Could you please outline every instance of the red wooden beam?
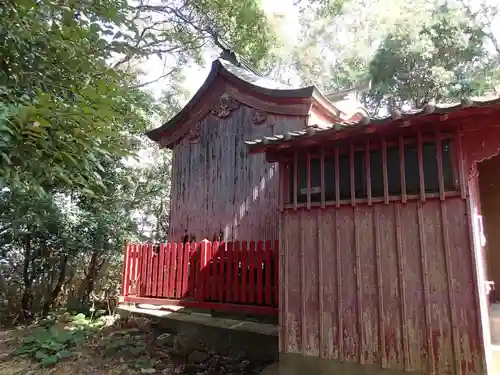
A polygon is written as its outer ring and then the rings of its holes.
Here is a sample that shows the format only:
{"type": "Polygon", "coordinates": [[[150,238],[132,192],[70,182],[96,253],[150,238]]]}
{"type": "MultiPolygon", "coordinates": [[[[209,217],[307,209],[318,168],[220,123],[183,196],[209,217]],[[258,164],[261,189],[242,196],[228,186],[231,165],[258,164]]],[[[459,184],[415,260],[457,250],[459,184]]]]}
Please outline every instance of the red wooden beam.
{"type": "Polygon", "coordinates": [[[400,167],[401,188],[401,192],[402,202],[405,203],[407,202],[406,187],[405,164],[404,141],[404,140],[403,136],[399,136],[399,145],[400,167]]]}
{"type": "Polygon", "coordinates": [[[324,149],[321,150],[320,163],[321,185],[320,189],[321,191],[321,208],[325,208],[325,178],[324,167],[325,169],[324,162],[324,149]]]}
{"type": "Polygon", "coordinates": [[[169,284],[169,288],[168,295],[171,299],[175,297],[176,277],[178,261],[178,246],[177,242],[172,244],[171,253],[171,268],[169,284]]]}
{"type": "Polygon", "coordinates": [[[421,201],[424,202],[426,198],[425,188],[424,169],[423,164],[422,135],[420,131],[419,131],[417,135],[417,141],[418,161],[419,169],[420,189],[421,201]]]}
{"type": "Polygon", "coordinates": [[[121,296],[129,295],[128,294],[128,290],[129,290],[128,286],[129,280],[130,263],[131,263],[130,259],[130,255],[129,255],[131,251],[130,246],[131,248],[131,244],[129,244],[125,243],[123,260],[122,277],[122,283],[121,296]]]}
{"type": "Polygon", "coordinates": [[[371,178],[371,163],[370,146],[370,142],[371,141],[367,140],[365,146],[365,165],[366,183],[367,195],[368,205],[372,206],[372,199],[371,178]]]}
{"type": "Polygon", "coordinates": [[[387,147],[386,138],[382,139],[382,164],[383,174],[384,194],[384,203],[387,204],[389,203],[388,182],[387,161],[387,147]]]}
{"type": "Polygon", "coordinates": [[[442,153],[442,146],[440,136],[440,131],[438,127],[436,130],[436,138],[437,160],[438,174],[439,188],[440,200],[444,200],[445,198],[444,180],[443,171],[442,158],[443,160],[442,153]]]}
{"type": "Polygon", "coordinates": [[[307,181],[307,207],[309,210],[311,207],[311,158],[310,153],[307,153],[306,158],[307,181]]]}
{"type": "Polygon", "coordinates": [[[200,302],[192,300],[191,301],[154,298],[130,296],[124,297],[124,302],[128,303],[145,304],[169,306],[181,306],[189,308],[211,309],[211,310],[231,312],[240,312],[252,314],[270,315],[274,315],[278,314],[278,308],[276,307],[233,304],[206,302],[200,302]]]}
{"type": "Polygon", "coordinates": [[[167,243],[164,247],[164,263],[163,278],[162,293],[162,297],[170,297],[169,294],[169,285],[171,269],[171,243],[167,243]]]}
{"type": "Polygon", "coordinates": [[[462,150],[461,128],[460,125],[457,129],[455,137],[455,146],[457,159],[457,163],[459,175],[461,197],[466,200],[466,182],[464,170],[464,158],[462,150]]]}
{"type": "Polygon", "coordinates": [[[335,149],[335,191],[336,207],[339,208],[340,206],[340,187],[339,180],[340,176],[339,165],[339,150],[337,146],[335,149]]]}
{"type": "Polygon", "coordinates": [[[350,182],[351,206],[355,206],[356,205],[355,186],[355,179],[354,158],[354,147],[353,143],[350,143],[349,152],[350,172],[350,182]]]}
{"type": "Polygon", "coordinates": [[[298,154],[296,151],[294,154],[294,160],[293,165],[294,171],[293,175],[294,179],[293,183],[294,185],[294,194],[293,199],[294,209],[297,210],[298,184],[298,154]]]}
{"type": "Polygon", "coordinates": [[[199,274],[198,272],[199,268],[199,264],[201,260],[200,255],[200,245],[197,243],[192,243],[190,247],[189,258],[188,291],[188,295],[193,298],[198,295],[198,289],[197,291],[198,283],[199,274]]]}

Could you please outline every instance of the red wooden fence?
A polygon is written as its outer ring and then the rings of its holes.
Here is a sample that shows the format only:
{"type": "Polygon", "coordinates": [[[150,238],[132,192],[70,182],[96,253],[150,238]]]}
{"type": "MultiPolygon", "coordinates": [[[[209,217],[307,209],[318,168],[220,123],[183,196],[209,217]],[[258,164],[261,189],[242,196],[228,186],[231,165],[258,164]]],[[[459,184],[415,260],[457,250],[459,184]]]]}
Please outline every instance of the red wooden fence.
{"type": "Polygon", "coordinates": [[[278,303],[278,241],[208,242],[204,241],[199,243],[166,243],[158,245],[129,243],[125,248],[122,284],[122,297],[125,302],[164,305],[176,305],[226,311],[238,311],[251,313],[276,314],[278,303]]]}

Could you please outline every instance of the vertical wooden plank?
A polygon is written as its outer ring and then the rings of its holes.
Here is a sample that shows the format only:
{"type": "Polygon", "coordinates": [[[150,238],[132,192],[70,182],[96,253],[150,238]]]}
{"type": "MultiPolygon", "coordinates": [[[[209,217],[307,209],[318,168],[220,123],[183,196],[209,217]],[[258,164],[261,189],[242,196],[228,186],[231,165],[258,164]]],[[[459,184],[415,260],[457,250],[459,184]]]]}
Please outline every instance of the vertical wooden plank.
{"type": "Polygon", "coordinates": [[[340,206],[340,187],[339,180],[340,176],[339,161],[339,150],[337,146],[335,149],[335,191],[336,207],[339,208],[340,206]]]}
{"type": "Polygon", "coordinates": [[[381,321],[382,327],[380,331],[384,333],[384,341],[383,354],[388,368],[400,371],[404,370],[404,353],[402,342],[402,333],[401,310],[402,300],[398,284],[399,272],[396,228],[395,221],[395,210],[392,205],[378,204],[373,206],[377,208],[377,217],[378,235],[380,243],[381,263],[381,272],[380,276],[382,299],[381,303],[383,304],[382,310],[381,321]]]}
{"type": "Polygon", "coordinates": [[[294,163],[293,161],[294,174],[293,172],[294,182],[293,180],[294,187],[293,192],[294,190],[293,202],[294,206],[294,210],[297,210],[298,189],[298,154],[296,151],[294,154],[294,163]]]}
{"type": "Polygon", "coordinates": [[[155,252],[154,246],[152,245],[151,244],[152,266],[152,277],[151,294],[153,297],[157,297],[158,282],[159,262],[159,254],[155,252]]]}
{"type": "Polygon", "coordinates": [[[166,243],[165,247],[164,273],[163,278],[162,293],[162,297],[168,298],[169,296],[169,286],[171,270],[171,243],[166,243]]]}
{"type": "Polygon", "coordinates": [[[356,253],[357,251],[356,267],[359,272],[359,276],[357,276],[357,285],[359,285],[359,294],[358,318],[360,333],[360,362],[366,365],[381,365],[380,346],[380,323],[378,290],[376,248],[374,230],[375,224],[373,208],[366,205],[357,205],[356,210],[356,253]]]}
{"type": "Polygon", "coordinates": [[[125,243],[123,259],[122,279],[122,283],[121,296],[124,296],[123,297],[128,295],[129,287],[128,288],[129,280],[129,275],[131,260],[131,255],[130,257],[131,251],[131,244],[127,243],[125,243]]]}
{"type": "Polygon", "coordinates": [[[311,159],[310,154],[311,153],[307,152],[306,159],[307,179],[307,204],[307,208],[310,209],[311,207],[311,159]]]}
{"type": "Polygon", "coordinates": [[[241,279],[240,284],[241,282],[240,300],[238,300],[242,303],[246,303],[247,299],[247,289],[248,277],[247,273],[248,261],[248,246],[247,241],[243,241],[242,243],[240,256],[241,272],[241,279]]]}
{"type": "Polygon", "coordinates": [[[383,369],[388,367],[385,342],[386,336],[384,321],[385,312],[384,311],[383,286],[382,268],[381,251],[381,239],[379,217],[379,210],[377,205],[373,207],[374,225],[374,239],[376,262],[377,284],[378,309],[379,331],[379,355],[381,359],[381,365],[383,369]]]}
{"type": "Polygon", "coordinates": [[[284,163],[280,161],[279,166],[279,185],[278,190],[279,188],[278,194],[279,192],[279,205],[280,211],[283,211],[284,207],[284,194],[285,196],[287,190],[285,187],[285,170],[286,168],[284,163]]]}
{"type": "Polygon", "coordinates": [[[464,158],[462,144],[461,130],[461,126],[457,126],[457,130],[455,138],[455,146],[457,162],[459,177],[460,190],[462,199],[466,199],[466,186],[467,182],[465,177],[464,168],[464,158]]]}
{"type": "Polygon", "coordinates": [[[405,273],[403,249],[402,239],[400,205],[396,203],[394,204],[395,214],[396,237],[398,268],[399,273],[398,278],[398,285],[401,298],[401,326],[403,349],[403,356],[405,371],[409,371],[413,370],[410,365],[409,356],[408,330],[407,323],[407,311],[405,293],[405,273]]]}
{"type": "Polygon", "coordinates": [[[445,258],[446,274],[448,294],[448,309],[450,316],[449,318],[451,323],[452,333],[453,356],[454,360],[454,369],[453,374],[462,375],[462,372],[460,360],[461,358],[459,344],[459,337],[457,329],[456,305],[453,290],[453,286],[454,278],[452,272],[452,265],[451,261],[452,257],[450,246],[450,242],[448,225],[449,219],[447,213],[445,202],[441,201],[440,203],[443,244],[445,258]]]}
{"type": "Polygon", "coordinates": [[[407,203],[406,185],[405,164],[404,138],[401,134],[399,137],[399,154],[400,164],[401,186],[401,198],[403,203],[407,203]]]}
{"type": "MultiPolygon", "coordinates": [[[[280,282],[279,275],[279,241],[275,239],[272,254],[273,263],[274,267],[274,279],[273,292],[274,296],[275,306],[278,307],[279,303],[279,299],[278,294],[280,282]]],[[[285,286],[286,288],[286,284],[282,284],[285,286]]]]}
{"type": "Polygon", "coordinates": [[[175,295],[176,299],[180,299],[182,296],[183,275],[184,267],[184,262],[185,244],[181,243],[178,244],[177,257],[176,282],[175,295]]]}
{"type": "MultiPolygon", "coordinates": [[[[429,371],[434,374],[434,367],[432,362],[435,357],[435,354],[433,350],[432,338],[431,314],[429,300],[429,287],[427,265],[427,254],[423,214],[422,209],[422,205],[418,204],[417,206],[420,249],[423,280],[423,285],[424,305],[427,345],[429,371]]],[[[424,194],[424,200],[425,198],[425,192],[424,194]]]]}
{"type": "Polygon", "coordinates": [[[304,230],[303,225],[302,215],[299,215],[299,221],[301,230],[300,231],[299,258],[298,264],[300,276],[299,284],[300,296],[299,298],[300,302],[300,314],[301,320],[300,324],[301,328],[301,354],[306,355],[307,353],[307,331],[306,329],[307,325],[306,316],[306,305],[305,290],[306,286],[305,275],[305,259],[306,235],[304,230]]]}
{"type": "MultiPolygon", "coordinates": [[[[343,319],[343,305],[342,290],[343,286],[342,279],[342,264],[343,260],[340,239],[341,234],[340,225],[340,219],[341,215],[337,209],[335,212],[335,240],[336,262],[337,267],[336,271],[337,281],[337,300],[338,308],[337,306],[338,335],[337,340],[338,354],[338,358],[341,362],[345,360],[344,350],[343,319]]],[[[336,154],[336,163],[338,167],[338,154],[336,154]]],[[[338,186],[338,179],[336,179],[337,188],[338,186]]]]}
{"type": "Polygon", "coordinates": [[[256,286],[257,292],[257,304],[261,305],[263,302],[263,273],[264,245],[263,241],[258,241],[257,246],[257,258],[255,264],[255,270],[257,274],[256,286]]]}
{"type": "Polygon", "coordinates": [[[138,293],[138,285],[137,285],[139,269],[139,249],[137,244],[131,244],[132,260],[130,270],[130,281],[128,293],[132,295],[137,295],[138,293]]]}
{"type": "MultiPolygon", "coordinates": [[[[325,285],[323,273],[323,260],[324,262],[323,253],[322,229],[324,222],[323,215],[323,211],[319,211],[318,214],[317,237],[318,254],[317,258],[318,280],[318,286],[317,290],[318,296],[318,319],[319,323],[318,340],[319,356],[322,358],[326,357],[324,348],[325,334],[325,325],[324,290],[324,285],[325,285]]],[[[322,161],[323,159],[323,152],[322,154],[322,161]]],[[[323,171],[323,165],[322,168],[323,171]]]]}
{"type": "Polygon", "coordinates": [[[437,160],[438,176],[440,200],[442,201],[445,199],[444,180],[443,174],[442,153],[441,134],[439,128],[437,128],[436,131],[436,140],[437,160]]]}
{"type": "Polygon", "coordinates": [[[370,146],[370,142],[371,141],[367,140],[365,146],[365,167],[366,181],[367,197],[368,205],[371,206],[372,204],[372,199],[371,178],[371,163],[370,146]]]}
{"type": "Polygon", "coordinates": [[[264,265],[265,279],[264,283],[265,287],[265,305],[272,305],[272,293],[273,281],[271,277],[272,273],[272,262],[271,260],[273,248],[272,247],[272,243],[269,239],[265,244],[264,259],[264,265]]]}
{"type": "Polygon", "coordinates": [[[225,276],[226,280],[225,293],[225,302],[232,302],[231,294],[232,296],[232,288],[235,281],[233,278],[233,273],[234,269],[233,262],[233,242],[226,242],[226,263],[225,276]]]}
{"type": "Polygon", "coordinates": [[[248,281],[248,299],[247,299],[249,303],[253,304],[255,300],[255,275],[256,269],[255,265],[256,255],[256,245],[255,241],[251,241],[249,244],[248,259],[247,257],[248,265],[248,270],[249,274],[248,281]]]}
{"type": "Polygon", "coordinates": [[[184,298],[188,297],[188,292],[189,270],[189,265],[191,250],[191,243],[187,242],[184,246],[183,254],[182,273],[181,299],[182,298],[184,298]]]}
{"type": "Polygon", "coordinates": [[[211,252],[210,275],[210,300],[217,301],[218,274],[217,270],[217,266],[219,249],[219,242],[215,240],[212,244],[211,252]]]}
{"type": "MultiPolygon", "coordinates": [[[[197,297],[197,274],[199,266],[199,262],[201,261],[200,256],[200,246],[196,243],[192,243],[190,247],[189,258],[189,263],[188,286],[188,296],[192,298],[197,297]]],[[[198,276],[199,278],[199,273],[198,276]]]]}
{"type": "Polygon", "coordinates": [[[152,244],[148,244],[145,246],[146,250],[147,268],[146,273],[147,277],[146,282],[146,294],[147,296],[151,296],[152,276],[153,275],[152,268],[153,264],[152,253],[152,244]]]}
{"type": "Polygon", "coordinates": [[[388,182],[387,161],[387,145],[386,140],[384,137],[382,140],[382,162],[383,174],[384,194],[384,203],[387,204],[389,203],[388,182]]]}
{"type": "Polygon", "coordinates": [[[341,259],[342,277],[342,307],[341,316],[343,328],[343,353],[345,361],[359,362],[359,346],[361,345],[358,318],[357,287],[357,277],[355,273],[356,267],[355,232],[354,228],[355,224],[354,209],[349,206],[345,206],[337,211],[339,215],[337,217],[340,226],[339,231],[340,248],[342,253],[341,259]]]}
{"type": "Polygon", "coordinates": [[[218,285],[218,299],[217,297],[218,302],[223,303],[224,301],[224,292],[225,278],[225,274],[227,270],[226,265],[226,243],[222,242],[219,244],[218,259],[217,275],[218,285]]]}
{"type": "Polygon", "coordinates": [[[178,262],[178,244],[176,243],[172,243],[171,252],[171,262],[170,277],[169,284],[168,297],[170,298],[174,298],[175,296],[176,281],[176,277],[178,262]]]}
{"type": "Polygon", "coordinates": [[[417,138],[417,145],[418,159],[419,171],[420,185],[420,189],[421,201],[424,202],[426,198],[425,189],[424,168],[423,164],[422,135],[420,131],[418,131],[417,138]]]}
{"type": "Polygon", "coordinates": [[[366,350],[365,344],[365,340],[363,336],[363,330],[362,328],[363,324],[367,324],[368,322],[363,322],[362,307],[363,297],[361,288],[362,276],[360,256],[360,245],[358,215],[359,217],[358,208],[354,206],[354,240],[355,262],[356,285],[357,309],[357,329],[359,337],[358,347],[359,349],[359,364],[365,364],[365,358],[362,353],[366,350]]]}
{"type": "Polygon", "coordinates": [[[325,169],[324,162],[324,150],[322,147],[321,152],[320,171],[321,185],[320,190],[321,188],[321,208],[325,208],[325,174],[324,167],[325,169]]]}
{"type": "Polygon", "coordinates": [[[239,292],[240,288],[241,281],[240,274],[240,265],[239,265],[241,253],[240,246],[240,242],[235,241],[233,247],[233,275],[232,273],[233,278],[232,282],[233,288],[233,293],[232,302],[240,302],[239,292]]]}
{"type": "Polygon", "coordinates": [[[355,187],[355,179],[354,158],[354,147],[353,143],[350,143],[349,150],[350,171],[350,179],[351,187],[350,185],[351,205],[353,208],[356,204],[355,187]]]}

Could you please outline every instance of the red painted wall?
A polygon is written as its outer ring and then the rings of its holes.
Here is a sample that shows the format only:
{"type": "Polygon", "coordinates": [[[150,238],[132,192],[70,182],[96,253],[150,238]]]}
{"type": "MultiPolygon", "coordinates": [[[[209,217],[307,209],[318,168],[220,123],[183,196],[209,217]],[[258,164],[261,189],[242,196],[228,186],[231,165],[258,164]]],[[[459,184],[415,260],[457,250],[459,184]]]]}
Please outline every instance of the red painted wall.
{"type": "Polygon", "coordinates": [[[482,344],[478,326],[479,319],[474,292],[474,264],[471,256],[466,201],[457,196],[444,201],[432,200],[350,207],[304,210],[285,210],[282,217],[281,256],[282,283],[281,310],[282,325],[281,338],[282,352],[295,353],[375,365],[396,370],[446,374],[483,374],[482,344]]]}

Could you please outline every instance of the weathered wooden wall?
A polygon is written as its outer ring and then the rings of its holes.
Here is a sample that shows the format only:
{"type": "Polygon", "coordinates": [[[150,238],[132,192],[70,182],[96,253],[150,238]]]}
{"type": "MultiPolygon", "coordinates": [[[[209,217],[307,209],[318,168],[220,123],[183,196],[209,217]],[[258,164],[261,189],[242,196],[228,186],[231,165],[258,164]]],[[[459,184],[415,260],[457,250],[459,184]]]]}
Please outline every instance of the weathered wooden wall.
{"type": "Polygon", "coordinates": [[[280,256],[281,304],[280,309],[282,324],[280,336],[281,353],[294,353],[377,366],[403,371],[420,371],[427,374],[484,374],[484,356],[477,304],[475,265],[472,253],[466,200],[456,197],[443,200],[432,199],[402,203],[349,206],[334,208],[303,210],[287,210],[283,211],[280,256]]]}
{"type": "Polygon", "coordinates": [[[278,238],[278,178],[276,165],[265,162],[263,154],[249,155],[244,141],[287,131],[303,129],[306,123],[306,117],[267,114],[266,120],[260,124],[253,124],[252,119],[252,109],[242,104],[226,118],[220,118],[210,114],[201,122],[199,142],[192,143],[186,138],[173,149],[171,214],[170,221],[170,240],[179,241],[186,231],[196,236],[197,242],[205,237],[210,240],[222,230],[225,240],[274,240],[278,238]]]}

